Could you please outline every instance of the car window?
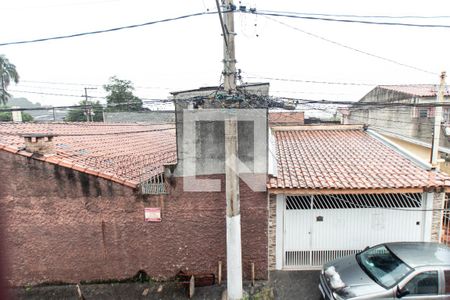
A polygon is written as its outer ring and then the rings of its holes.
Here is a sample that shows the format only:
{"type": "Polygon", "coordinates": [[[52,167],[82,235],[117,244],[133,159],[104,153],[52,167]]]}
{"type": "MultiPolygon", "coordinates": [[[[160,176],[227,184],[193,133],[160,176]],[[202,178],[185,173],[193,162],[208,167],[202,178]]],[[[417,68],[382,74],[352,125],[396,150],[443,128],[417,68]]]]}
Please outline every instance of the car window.
{"type": "Polygon", "coordinates": [[[412,279],[408,283],[404,288],[404,290],[408,290],[410,293],[409,295],[438,295],[438,271],[427,271],[429,272],[424,272],[417,275],[412,279]]]}
{"type": "Polygon", "coordinates": [[[446,270],[444,271],[445,283],[445,292],[446,294],[450,294],[450,270],[446,270]]]}
{"type": "Polygon", "coordinates": [[[394,255],[384,244],[364,251],[357,255],[357,260],[362,269],[374,280],[385,288],[390,288],[396,284],[413,270],[401,260],[394,255]]]}

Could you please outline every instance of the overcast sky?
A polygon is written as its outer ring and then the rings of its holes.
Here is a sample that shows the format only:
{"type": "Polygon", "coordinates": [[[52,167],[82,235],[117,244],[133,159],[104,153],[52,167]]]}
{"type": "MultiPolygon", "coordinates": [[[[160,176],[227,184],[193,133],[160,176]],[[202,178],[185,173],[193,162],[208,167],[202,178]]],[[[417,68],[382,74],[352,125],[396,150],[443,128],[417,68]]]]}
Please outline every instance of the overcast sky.
{"type": "MultiPolygon", "coordinates": [[[[335,42],[412,66],[438,73],[444,70],[450,71],[450,29],[424,28],[340,23],[311,20],[277,18],[235,13],[237,67],[243,71],[243,81],[254,82],[271,81],[271,94],[310,99],[358,100],[374,86],[318,84],[269,80],[248,77],[270,77],[316,81],[379,84],[425,83],[438,83],[438,75],[425,73],[362,54],[301,32],[305,31],[335,42]]],[[[110,76],[131,80],[136,87],[136,96],[148,98],[167,98],[169,92],[219,84],[222,67],[222,41],[220,24],[217,15],[208,15],[121,31],[54,41],[0,47],[0,54],[5,54],[16,66],[21,78],[21,83],[9,86],[13,95],[50,105],[68,105],[77,103],[84,92],[84,87],[105,84],[110,76]],[[27,93],[20,91],[66,94],[75,96],[52,96],[27,93]],[[39,82],[59,82],[51,84],[39,82]],[[80,85],[61,84],[75,83],[80,85]]],[[[0,0],[1,13],[0,43],[69,34],[140,23],[216,9],[215,0],[168,0],[162,1],[126,0],[0,0]]],[[[266,10],[313,13],[404,16],[409,15],[432,16],[450,15],[450,3],[446,1],[386,1],[336,0],[294,1],[243,0],[234,4],[255,8],[259,11],[266,10]]],[[[434,19],[372,19],[379,21],[450,25],[450,17],[434,19]]],[[[99,86],[97,90],[88,91],[92,96],[105,96],[99,86]]]]}

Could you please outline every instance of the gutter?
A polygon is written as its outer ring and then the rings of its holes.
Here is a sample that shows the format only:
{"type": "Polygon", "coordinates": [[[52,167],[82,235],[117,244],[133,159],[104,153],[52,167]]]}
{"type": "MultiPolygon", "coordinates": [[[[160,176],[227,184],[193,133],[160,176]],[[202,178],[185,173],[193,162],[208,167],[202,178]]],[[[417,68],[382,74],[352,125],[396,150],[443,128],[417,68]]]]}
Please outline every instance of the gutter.
{"type": "MultiPolygon", "coordinates": [[[[431,149],[431,144],[420,140],[405,136],[388,131],[379,127],[373,126],[372,127],[372,128],[376,128],[377,131],[381,132],[385,135],[402,140],[420,146],[431,149]]],[[[450,154],[450,148],[439,146],[439,152],[450,154]]]]}
{"type": "Polygon", "coordinates": [[[431,164],[426,162],[411,152],[397,145],[376,132],[370,129],[369,129],[365,131],[373,137],[389,147],[395,150],[401,154],[421,168],[425,170],[431,170],[432,168],[431,164]]]}

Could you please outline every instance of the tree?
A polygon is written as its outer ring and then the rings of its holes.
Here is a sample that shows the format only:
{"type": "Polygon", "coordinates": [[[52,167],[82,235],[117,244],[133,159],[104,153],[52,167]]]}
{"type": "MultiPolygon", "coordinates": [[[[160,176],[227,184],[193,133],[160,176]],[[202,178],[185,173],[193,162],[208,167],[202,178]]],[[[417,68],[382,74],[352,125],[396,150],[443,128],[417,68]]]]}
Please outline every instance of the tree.
{"type": "Polygon", "coordinates": [[[5,106],[8,100],[11,96],[7,91],[7,89],[11,82],[11,80],[15,82],[17,84],[19,81],[19,75],[14,64],[10,63],[4,54],[0,55],[0,103],[4,104],[5,106]]]}
{"type": "Polygon", "coordinates": [[[122,80],[114,76],[109,79],[109,83],[103,86],[103,87],[108,94],[106,97],[107,101],[107,111],[138,111],[143,110],[143,106],[142,100],[137,97],[133,94],[134,88],[131,81],[126,80],[122,80]]]}
{"type": "MultiPolygon", "coordinates": [[[[86,122],[87,120],[88,109],[86,109],[82,107],[79,108],[71,109],[68,113],[64,119],[65,121],[72,122],[86,122]]],[[[80,106],[88,105],[92,106],[92,120],[95,122],[103,122],[103,108],[99,101],[93,102],[95,101],[88,101],[84,100],[79,103],[80,106]]]]}
{"type": "MultiPolygon", "coordinates": [[[[0,122],[9,122],[13,121],[12,114],[12,112],[0,112],[0,122]]],[[[22,113],[22,121],[25,122],[30,122],[34,120],[32,116],[30,114],[23,112],[22,113]]],[[[6,109],[11,107],[4,106],[0,106],[0,109],[6,109]]]]}

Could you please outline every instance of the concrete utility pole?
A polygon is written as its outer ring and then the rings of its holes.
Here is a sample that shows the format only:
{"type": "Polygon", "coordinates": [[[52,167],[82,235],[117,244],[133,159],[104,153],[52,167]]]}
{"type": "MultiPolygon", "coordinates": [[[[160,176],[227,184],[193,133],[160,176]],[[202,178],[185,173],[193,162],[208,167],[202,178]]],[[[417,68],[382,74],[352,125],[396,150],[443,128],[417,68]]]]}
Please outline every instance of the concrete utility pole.
{"type": "Polygon", "coordinates": [[[436,97],[435,117],[433,137],[431,151],[431,155],[430,162],[433,169],[439,169],[439,162],[438,164],[439,156],[439,145],[441,128],[442,110],[442,105],[444,101],[445,82],[446,72],[442,72],[440,76],[440,81],[439,90],[436,97]]]}
{"type": "MultiPolygon", "coordinates": [[[[228,116],[225,120],[225,162],[226,184],[226,210],[227,240],[227,293],[228,299],[233,300],[242,299],[243,295],[242,278],[241,226],[240,217],[239,178],[237,161],[238,153],[238,137],[237,116],[231,109],[228,116]]],[[[236,85],[235,50],[234,35],[234,17],[233,12],[226,13],[223,20],[218,0],[216,0],[224,38],[224,68],[223,72],[224,80],[224,91],[229,95],[233,95],[237,93],[236,85]]],[[[222,0],[222,5],[227,11],[234,10],[233,0],[222,0]]]]}

